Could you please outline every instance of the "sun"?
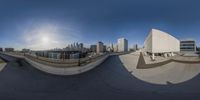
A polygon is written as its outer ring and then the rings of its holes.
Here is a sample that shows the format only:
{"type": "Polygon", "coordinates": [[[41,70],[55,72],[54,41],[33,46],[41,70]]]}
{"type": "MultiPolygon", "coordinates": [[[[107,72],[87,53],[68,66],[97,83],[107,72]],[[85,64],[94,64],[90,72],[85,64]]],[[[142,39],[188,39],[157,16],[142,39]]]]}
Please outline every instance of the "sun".
{"type": "Polygon", "coordinates": [[[47,37],[42,37],[42,43],[45,44],[49,43],[50,41],[51,40],[47,37]]]}

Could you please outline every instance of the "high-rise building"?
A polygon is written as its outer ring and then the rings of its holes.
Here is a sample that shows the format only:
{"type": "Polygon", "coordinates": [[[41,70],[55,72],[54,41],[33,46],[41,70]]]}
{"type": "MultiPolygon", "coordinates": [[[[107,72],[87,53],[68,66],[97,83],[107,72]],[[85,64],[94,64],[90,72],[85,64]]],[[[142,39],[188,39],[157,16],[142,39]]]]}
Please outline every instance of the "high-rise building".
{"type": "Polygon", "coordinates": [[[114,52],[114,48],[112,43],[105,49],[110,52],[114,52]]]}
{"type": "Polygon", "coordinates": [[[187,51],[191,52],[195,52],[196,50],[196,44],[194,40],[183,40],[181,41],[180,42],[180,51],[186,51],[189,52],[187,51]]]}
{"type": "Polygon", "coordinates": [[[5,52],[14,52],[14,48],[5,48],[5,52]]]}
{"type": "Polygon", "coordinates": [[[106,47],[107,48],[105,44],[103,47],[103,52],[106,52],[107,51],[106,47]]]}
{"type": "Polygon", "coordinates": [[[75,43],[75,41],[73,44],[69,45],[65,48],[63,48],[67,51],[85,51],[85,47],[84,49],[83,45],[84,47],[83,43],[77,43],[79,42],[75,43]]]}
{"type": "Polygon", "coordinates": [[[90,51],[95,52],[96,52],[97,45],[91,45],[90,47],[90,51]]]}
{"type": "Polygon", "coordinates": [[[99,54],[104,52],[104,44],[102,42],[98,42],[97,44],[96,53],[99,54]]]}
{"type": "Polygon", "coordinates": [[[124,38],[119,38],[118,41],[118,52],[127,52],[128,50],[128,40],[124,38]]]}
{"type": "Polygon", "coordinates": [[[138,45],[136,43],[133,47],[133,51],[139,50],[138,49],[138,45]]]}
{"type": "Polygon", "coordinates": [[[3,52],[3,48],[0,48],[0,52],[3,52]]]}
{"type": "Polygon", "coordinates": [[[80,43],[79,45],[79,49],[80,47],[82,49],[84,45],[82,44],[84,43],[80,43]]]}
{"type": "Polygon", "coordinates": [[[114,52],[118,52],[118,45],[116,43],[114,46],[114,52]]]}
{"type": "Polygon", "coordinates": [[[111,42],[110,47],[111,51],[114,51],[114,47],[112,43],[111,42]]]}
{"type": "Polygon", "coordinates": [[[26,48],[22,49],[23,54],[24,53],[26,53],[30,52],[30,49],[27,49],[26,48]]]}

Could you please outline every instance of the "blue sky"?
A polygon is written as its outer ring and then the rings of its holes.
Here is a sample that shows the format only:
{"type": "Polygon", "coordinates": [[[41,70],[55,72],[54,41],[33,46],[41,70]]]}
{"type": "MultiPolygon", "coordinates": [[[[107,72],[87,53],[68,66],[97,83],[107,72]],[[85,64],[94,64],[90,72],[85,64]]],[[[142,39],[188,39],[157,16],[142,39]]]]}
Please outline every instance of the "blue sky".
{"type": "Polygon", "coordinates": [[[94,44],[98,41],[102,41],[106,44],[112,43],[116,43],[118,38],[123,37],[127,38],[129,42],[129,46],[136,44],[143,45],[144,40],[152,28],[156,28],[169,33],[179,39],[195,39],[199,46],[200,40],[200,15],[199,11],[200,7],[200,1],[196,0],[47,0],[0,0],[0,47],[13,47],[17,49],[27,48],[34,49],[46,49],[58,47],[58,48],[62,48],[73,42],[83,42],[87,46],[91,44],[94,44]]]}

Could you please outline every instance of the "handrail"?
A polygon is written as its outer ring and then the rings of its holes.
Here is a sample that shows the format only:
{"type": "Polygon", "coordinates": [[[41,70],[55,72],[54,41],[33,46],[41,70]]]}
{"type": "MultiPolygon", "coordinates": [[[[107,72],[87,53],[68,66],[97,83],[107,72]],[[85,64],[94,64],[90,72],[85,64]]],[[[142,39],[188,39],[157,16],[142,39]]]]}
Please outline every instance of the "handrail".
{"type": "Polygon", "coordinates": [[[53,59],[42,57],[35,56],[28,54],[22,53],[18,53],[14,52],[16,53],[10,53],[11,55],[15,55],[22,56],[34,61],[47,65],[51,66],[60,67],[72,67],[85,65],[89,63],[93,62],[101,58],[106,55],[108,54],[99,55],[95,55],[97,56],[91,57],[89,59],[89,57],[77,59],[66,59],[68,60],[64,59],[65,60],[61,59],[53,59]]]}

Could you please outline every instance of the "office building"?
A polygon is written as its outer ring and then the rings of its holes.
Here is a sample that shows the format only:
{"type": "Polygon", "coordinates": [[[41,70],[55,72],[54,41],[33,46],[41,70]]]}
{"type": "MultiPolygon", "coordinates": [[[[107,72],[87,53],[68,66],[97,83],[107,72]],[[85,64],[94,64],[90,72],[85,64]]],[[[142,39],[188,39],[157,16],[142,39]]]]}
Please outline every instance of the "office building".
{"type": "Polygon", "coordinates": [[[0,48],[0,52],[3,52],[3,48],[0,48]]]}
{"type": "Polygon", "coordinates": [[[110,45],[110,51],[113,52],[114,51],[114,47],[112,43],[110,45]]]}
{"type": "Polygon", "coordinates": [[[36,51],[35,54],[37,56],[48,58],[55,59],[77,59],[86,57],[87,53],[85,52],[76,51],[72,51],[58,50],[47,50],[45,51],[36,51]]]}
{"type": "Polygon", "coordinates": [[[139,50],[138,49],[138,45],[136,43],[133,47],[133,51],[139,50]]]}
{"type": "Polygon", "coordinates": [[[92,52],[96,52],[97,45],[91,45],[90,48],[91,53],[92,52]]]}
{"type": "Polygon", "coordinates": [[[14,52],[14,48],[5,48],[5,52],[14,52]]]}
{"type": "Polygon", "coordinates": [[[153,61],[155,58],[155,54],[162,54],[166,57],[169,56],[173,56],[174,54],[174,52],[179,52],[180,50],[180,41],[174,37],[167,33],[156,29],[152,29],[149,34],[144,43],[144,48],[145,52],[150,53],[152,56],[153,61]]]}
{"type": "Polygon", "coordinates": [[[83,48],[84,47],[83,43],[80,43],[79,46],[79,48],[83,48]]]}
{"type": "Polygon", "coordinates": [[[119,38],[118,41],[118,52],[127,52],[128,50],[128,40],[124,38],[119,38]]]}
{"type": "Polygon", "coordinates": [[[55,48],[51,50],[41,51],[37,51],[36,50],[35,55],[38,56],[54,59],[77,59],[86,57],[86,54],[87,56],[89,50],[86,48],[84,48],[83,43],[77,43],[79,42],[68,45],[66,48],[61,49],[59,48],[55,48]]]}
{"type": "Polygon", "coordinates": [[[103,52],[106,52],[107,50],[107,46],[105,44],[103,47],[103,52]]]}
{"type": "Polygon", "coordinates": [[[196,45],[195,40],[181,40],[180,43],[180,51],[185,52],[196,52],[196,45]]]}
{"type": "Polygon", "coordinates": [[[29,53],[30,51],[30,49],[24,49],[26,48],[22,49],[22,52],[25,53],[29,53]]]}
{"type": "Polygon", "coordinates": [[[70,44],[65,48],[63,49],[66,51],[75,51],[86,52],[86,47],[85,49],[83,43],[77,43],[79,42],[75,43],[75,42],[71,44],[70,44]]]}
{"type": "Polygon", "coordinates": [[[61,53],[59,52],[49,52],[48,54],[48,58],[55,59],[61,59],[61,53]]]}
{"type": "Polygon", "coordinates": [[[114,46],[114,52],[118,52],[118,45],[116,43],[114,46]]]}
{"type": "Polygon", "coordinates": [[[104,52],[104,44],[102,42],[98,42],[97,44],[96,53],[99,54],[104,52]]]}
{"type": "Polygon", "coordinates": [[[106,48],[106,51],[111,52],[115,51],[114,50],[114,47],[112,43],[106,48]]]}
{"type": "Polygon", "coordinates": [[[200,52],[198,51],[200,51],[200,46],[199,48],[198,46],[196,51],[200,52]]]}

